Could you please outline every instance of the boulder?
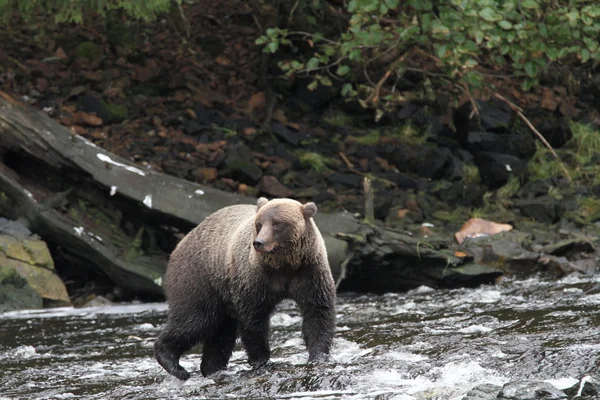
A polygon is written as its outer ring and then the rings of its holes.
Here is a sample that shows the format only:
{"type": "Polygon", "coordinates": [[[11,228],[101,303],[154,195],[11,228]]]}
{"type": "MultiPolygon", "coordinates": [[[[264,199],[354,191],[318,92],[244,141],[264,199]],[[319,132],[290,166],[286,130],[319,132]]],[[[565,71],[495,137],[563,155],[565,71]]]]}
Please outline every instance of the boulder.
{"type": "Polygon", "coordinates": [[[566,211],[563,204],[550,196],[547,195],[527,200],[515,200],[513,204],[516,208],[520,209],[522,215],[532,218],[537,221],[542,223],[551,224],[557,223],[562,217],[566,211]]]}
{"type": "Polygon", "coordinates": [[[462,400],[495,400],[502,387],[497,385],[486,383],[488,384],[482,384],[477,386],[466,393],[462,400]]]}
{"type": "Polygon", "coordinates": [[[492,188],[496,188],[506,184],[511,176],[523,177],[528,174],[528,170],[527,161],[518,158],[510,155],[493,152],[480,152],[475,154],[475,162],[479,169],[481,182],[492,188]]]}
{"type": "Polygon", "coordinates": [[[65,285],[56,272],[52,258],[45,242],[29,234],[24,226],[18,230],[15,226],[16,222],[7,223],[5,219],[0,226],[0,266],[5,272],[15,287],[16,281],[10,277],[10,270],[15,271],[39,297],[43,299],[45,303],[50,305],[65,306],[71,304],[65,285]]]}
{"type": "Polygon", "coordinates": [[[541,381],[518,381],[516,382],[510,382],[504,385],[497,397],[498,399],[515,400],[527,400],[538,399],[551,400],[566,399],[567,395],[562,391],[558,389],[550,383],[541,381]]]}
{"type": "Polygon", "coordinates": [[[11,311],[27,309],[39,309],[43,307],[43,301],[40,295],[33,289],[29,286],[27,281],[13,268],[4,264],[0,258],[0,313],[11,311]]]}

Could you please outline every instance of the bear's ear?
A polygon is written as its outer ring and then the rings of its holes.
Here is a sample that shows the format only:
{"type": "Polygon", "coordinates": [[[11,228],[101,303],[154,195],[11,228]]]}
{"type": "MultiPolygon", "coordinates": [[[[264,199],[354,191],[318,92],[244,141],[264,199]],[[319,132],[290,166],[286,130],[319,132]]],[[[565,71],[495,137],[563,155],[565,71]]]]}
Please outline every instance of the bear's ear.
{"type": "Polygon", "coordinates": [[[308,219],[312,217],[316,214],[317,210],[317,206],[314,202],[310,202],[303,205],[302,206],[302,211],[305,218],[308,219]]]}
{"type": "Polygon", "coordinates": [[[257,202],[257,211],[268,202],[268,199],[264,197],[260,197],[257,202]]]}

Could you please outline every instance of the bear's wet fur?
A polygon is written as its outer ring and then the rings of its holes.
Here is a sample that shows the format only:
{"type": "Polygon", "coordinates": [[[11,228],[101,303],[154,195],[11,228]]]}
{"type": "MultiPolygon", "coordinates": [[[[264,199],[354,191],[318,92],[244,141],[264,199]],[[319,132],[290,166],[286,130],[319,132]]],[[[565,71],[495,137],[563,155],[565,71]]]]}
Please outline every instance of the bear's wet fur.
{"type": "Polygon", "coordinates": [[[181,241],[171,255],[164,279],[164,288],[169,307],[167,323],[154,345],[156,359],[166,371],[182,380],[187,380],[191,375],[179,363],[180,357],[198,343],[203,345],[201,372],[203,377],[226,368],[239,333],[251,366],[256,369],[266,364],[271,356],[268,338],[270,317],[278,303],[287,298],[295,300],[302,314],[302,333],[309,355],[308,362],[326,359],[332,346],[335,330],[335,286],[328,262],[324,241],[312,218],[318,209],[314,203],[303,204],[291,199],[272,199],[260,198],[256,205],[237,205],[226,207],[210,215],[181,241]]]}

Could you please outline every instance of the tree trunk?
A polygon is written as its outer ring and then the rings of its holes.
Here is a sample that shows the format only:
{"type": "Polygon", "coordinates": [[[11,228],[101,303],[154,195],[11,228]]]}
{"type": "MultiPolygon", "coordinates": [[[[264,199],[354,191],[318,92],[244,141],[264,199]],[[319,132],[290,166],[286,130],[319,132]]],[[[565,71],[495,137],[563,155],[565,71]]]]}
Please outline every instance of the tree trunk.
{"type": "MultiPolygon", "coordinates": [[[[136,293],[162,296],[161,281],[169,255],[179,239],[211,213],[225,206],[243,203],[254,203],[256,199],[225,192],[143,168],[98,147],[84,138],[74,134],[42,112],[21,103],[0,91],[0,214],[13,219],[20,219],[61,254],[66,263],[107,276],[115,285],[136,293]]],[[[435,286],[493,280],[499,273],[493,269],[473,276],[463,274],[459,267],[465,260],[420,243],[409,236],[363,224],[348,214],[330,214],[318,213],[315,219],[326,241],[332,271],[344,289],[383,291],[405,289],[423,284],[435,286]]]]}

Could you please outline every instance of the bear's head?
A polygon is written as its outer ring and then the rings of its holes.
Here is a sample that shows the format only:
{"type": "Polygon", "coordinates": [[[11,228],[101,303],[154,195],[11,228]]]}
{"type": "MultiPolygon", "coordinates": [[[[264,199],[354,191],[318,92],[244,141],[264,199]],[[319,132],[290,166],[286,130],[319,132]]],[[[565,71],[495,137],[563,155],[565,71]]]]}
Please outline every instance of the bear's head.
{"type": "Polygon", "coordinates": [[[263,197],[257,200],[257,213],[254,221],[255,227],[255,237],[253,242],[253,246],[256,251],[262,253],[279,253],[293,250],[298,247],[300,241],[305,237],[305,233],[312,217],[316,214],[317,210],[315,203],[311,202],[304,204],[292,199],[274,199],[270,201],[263,197]]]}

